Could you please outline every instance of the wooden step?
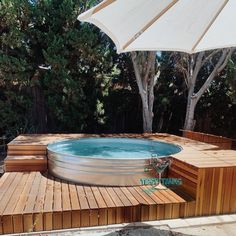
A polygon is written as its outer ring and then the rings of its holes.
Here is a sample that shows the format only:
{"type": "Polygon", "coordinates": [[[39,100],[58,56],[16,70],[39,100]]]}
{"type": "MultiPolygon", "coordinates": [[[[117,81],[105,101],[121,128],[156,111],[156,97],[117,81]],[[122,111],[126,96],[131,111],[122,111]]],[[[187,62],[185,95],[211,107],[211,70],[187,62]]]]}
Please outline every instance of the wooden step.
{"type": "Polygon", "coordinates": [[[37,156],[40,155],[38,156],[42,155],[46,155],[46,150],[29,150],[25,149],[27,150],[8,150],[7,154],[13,156],[24,155],[22,156],[27,155],[35,155],[37,156]]]}
{"type": "Polygon", "coordinates": [[[8,155],[4,161],[4,168],[6,172],[12,172],[31,171],[46,171],[47,169],[47,159],[46,155],[27,155],[21,156],[13,155],[15,156],[9,155],[8,155]]]}
{"type": "Polygon", "coordinates": [[[175,189],[170,189],[174,192],[180,197],[184,199],[185,199],[186,203],[180,207],[180,217],[184,217],[186,216],[190,217],[194,217],[196,213],[196,198],[193,197],[184,191],[180,188],[173,188],[175,189]]]}

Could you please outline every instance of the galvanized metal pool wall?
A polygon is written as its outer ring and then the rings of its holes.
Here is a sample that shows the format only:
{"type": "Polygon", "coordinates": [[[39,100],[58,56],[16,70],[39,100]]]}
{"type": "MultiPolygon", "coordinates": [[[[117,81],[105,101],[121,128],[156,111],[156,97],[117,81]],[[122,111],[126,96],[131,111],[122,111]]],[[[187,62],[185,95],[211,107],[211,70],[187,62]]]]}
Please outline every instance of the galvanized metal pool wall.
{"type": "Polygon", "coordinates": [[[126,186],[141,185],[140,179],[152,176],[150,173],[145,171],[149,164],[149,159],[104,159],[96,158],[80,157],[76,157],[68,155],[58,153],[48,150],[48,168],[50,173],[57,177],[79,183],[96,185],[113,186],[126,186]]]}

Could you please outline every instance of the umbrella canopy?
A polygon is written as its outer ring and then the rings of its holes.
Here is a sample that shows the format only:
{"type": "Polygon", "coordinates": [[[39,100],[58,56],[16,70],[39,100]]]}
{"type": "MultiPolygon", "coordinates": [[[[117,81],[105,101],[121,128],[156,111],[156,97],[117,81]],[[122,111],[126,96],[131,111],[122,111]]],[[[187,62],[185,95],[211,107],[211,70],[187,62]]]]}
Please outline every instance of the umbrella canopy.
{"type": "Polygon", "coordinates": [[[236,0],[105,0],[96,6],[80,15],[78,18],[81,21],[89,22],[97,26],[109,36],[115,43],[118,53],[133,51],[149,51],[153,50],[172,51],[180,51],[190,53],[194,53],[207,50],[219,48],[236,47],[236,0]]]}

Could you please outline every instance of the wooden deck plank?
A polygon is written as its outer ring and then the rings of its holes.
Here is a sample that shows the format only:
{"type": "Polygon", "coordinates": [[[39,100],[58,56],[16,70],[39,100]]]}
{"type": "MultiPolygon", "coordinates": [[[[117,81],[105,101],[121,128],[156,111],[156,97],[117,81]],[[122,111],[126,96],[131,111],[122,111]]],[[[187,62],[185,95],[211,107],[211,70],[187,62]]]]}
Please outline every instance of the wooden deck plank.
{"type": "Polygon", "coordinates": [[[138,215],[137,217],[141,219],[138,221],[147,220],[150,218],[150,213],[151,215],[154,208],[153,206],[149,206],[148,200],[144,197],[142,197],[146,195],[144,195],[139,192],[143,190],[138,189],[138,190],[132,187],[128,187],[128,189],[134,197],[138,202],[139,204],[138,215]]]}
{"type": "Polygon", "coordinates": [[[127,197],[122,191],[120,187],[114,187],[113,189],[114,191],[117,195],[125,207],[124,210],[124,222],[132,222],[132,213],[133,209],[131,201],[130,201],[127,197]]]}
{"type": "Polygon", "coordinates": [[[47,175],[47,181],[45,197],[44,205],[43,210],[43,220],[44,230],[52,230],[53,228],[53,213],[52,215],[53,207],[53,200],[54,178],[51,176],[47,175]]]}
{"type": "Polygon", "coordinates": [[[138,201],[139,205],[148,205],[148,202],[142,197],[143,196],[139,194],[139,191],[137,191],[132,187],[127,187],[129,191],[134,197],[137,201],[138,201]]]}
{"type": "MultiPolygon", "coordinates": [[[[29,178],[28,178],[23,190],[18,201],[16,206],[14,210],[13,220],[14,232],[16,233],[20,233],[24,232],[25,228],[24,229],[23,212],[26,205],[31,188],[36,175],[36,172],[30,172],[29,174],[29,178]]],[[[29,230],[31,230],[30,228],[29,230]]]]}
{"type": "Polygon", "coordinates": [[[98,209],[98,205],[91,189],[91,187],[85,186],[84,185],[84,190],[86,195],[86,199],[87,198],[90,209],[90,226],[97,226],[98,224],[98,217],[99,213],[98,209]]]}
{"type": "MultiPolygon", "coordinates": [[[[0,202],[1,200],[5,195],[6,192],[8,191],[9,187],[15,178],[17,174],[18,173],[13,173],[6,176],[6,180],[4,176],[4,178],[1,182],[1,186],[0,197],[0,202]]],[[[2,177],[1,178],[2,180],[2,177]]]]}
{"type": "Polygon", "coordinates": [[[115,224],[116,222],[116,207],[115,209],[116,205],[115,204],[108,193],[105,187],[99,187],[99,191],[101,194],[104,200],[106,205],[107,205],[107,224],[115,224]]]}
{"type": "Polygon", "coordinates": [[[43,229],[43,210],[45,198],[47,183],[47,176],[43,175],[41,177],[41,181],[40,181],[38,193],[35,204],[34,208],[32,212],[33,212],[34,224],[34,231],[42,231],[43,229]]]}
{"type": "Polygon", "coordinates": [[[166,219],[170,219],[172,216],[172,201],[170,200],[169,199],[165,193],[166,190],[157,190],[159,191],[154,191],[153,194],[157,196],[164,204],[164,218],[166,219]]]}
{"type": "Polygon", "coordinates": [[[222,195],[223,179],[223,175],[224,169],[222,168],[220,168],[219,179],[218,186],[217,197],[216,210],[216,214],[219,214],[221,210],[222,195]]]}
{"type": "Polygon", "coordinates": [[[171,191],[169,189],[165,189],[163,190],[159,190],[155,191],[155,194],[165,203],[176,203],[176,199],[171,195],[170,194],[171,191]]]}
{"type": "Polygon", "coordinates": [[[209,213],[212,214],[216,214],[216,204],[217,198],[213,196],[216,196],[217,194],[219,180],[219,176],[220,170],[219,168],[214,168],[213,170],[212,179],[212,183],[210,193],[210,198],[209,213]]]}
{"type": "Polygon", "coordinates": [[[1,182],[0,197],[1,204],[0,205],[0,214],[1,216],[4,210],[7,206],[7,204],[9,201],[9,199],[13,193],[16,187],[19,174],[18,173],[14,173],[13,175],[8,177],[8,178],[1,182]]]}
{"type": "Polygon", "coordinates": [[[117,224],[124,222],[125,217],[124,206],[122,202],[112,187],[107,187],[106,189],[109,195],[113,201],[116,206],[116,219],[115,223],[119,223],[117,224]]]}
{"type": "Polygon", "coordinates": [[[76,186],[77,190],[79,199],[80,206],[82,210],[85,210],[90,209],[86,196],[86,194],[84,190],[83,186],[78,185],[76,186]]]}
{"type": "Polygon", "coordinates": [[[63,180],[62,179],[61,185],[62,183],[62,205],[63,211],[71,211],[70,197],[69,190],[68,182],[67,182],[63,180]]]}
{"type": "Polygon", "coordinates": [[[2,211],[0,215],[4,215],[2,217],[2,222],[4,222],[3,227],[4,225],[4,230],[1,231],[1,233],[10,233],[14,232],[12,215],[15,207],[25,184],[25,183],[29,176],[28,175],[24,175],[21,179],[21,180],[17,186],[14,192],[10,198],[9,202],[5,209],[3,213],[2,214],[2,211]]]}
{"type": "Polygon", "coordinates": [[[181,201],[176,200],[176,199],[173,192],[171,190],[167,189],[163,191],[160,191],[162,195],[166,197],[167,200],[168,198],[171,203],[171,205],[169,204],[164,207],[166,208],[171,212],[165,213],[168,214],[168,218],[178,218],[180,213],[180,203],[183,203],[184,201],[182,198],[181,201]]]}
{"type": "Polygon", "coordinates": [[[225,213],[230,213],[230,199],[232,195],[231,192],[231,188],[233,180],[233,168],[231,167],[227,168],[225,170],[223,182],[223,193],[222,204],[222,208],[221,213],[227,214],[225,213]]]}
{"type": "Polygon", "coordinates": [[[116,207],[123,207],[124,205],[118,196],[115,192],[113,188],[111,187],[107,187],[106,189],[111,198],[115,204],[116,207]]]}
{"type": "Polygon", "coordinates": [[[63,217],[63,227],[64,229],[69,228],[71,228],[72,223],[71,214],[71,205],[68,182],[67,182],[63,180],[62,183],[62,201],[63,217]]]}
{"type": "MultiPolygon", "coordinates": [[[[11,174],[7,173],[3,173],[5,174],[2,176],[1,175],[0,182],[0,186],[2,192],[2,187],[4,183],[4,182],[9,180],[9,175],[11,174]]],[[[1,193],[0,191],[0,195],[1,197],[1,193]]]]}
{"type": "Polygon", "coordinates": [[[54,186],[54,177],[53,177],[49,175],[47,175],[46,191],[44,204],[43,208],[43,212],[52,212],[53,208],[53,198],[54,192],[53,194],[54,186]]]}
{"type": "Polygon", "coordinates": [[[81,211],[81,217],[80,221],[81,227],[88,227],[90,224],[90,210],[89,206],[83,186],[80,186],[78,185],[76,186],[79,200],[81,211]]]}
{"type": "Polygon", "coordinates": [[[54,181],[54,191],[53,208],[53,228],[56,229],[60,229],[64,228],[62,226],[62,191],[61,180],[57,178],[55,178],[54,181]]]}
{"type": "Polygon", "coordinates": [[[88,201],[89,207],[91,209],[98,209],[98,205],[95,198],[93,194],[93,190],[92,192],[91,187],[87,186],[84,186],[84,190],[86,195],[86,197],[88,201]]]}
{"type": "Polygon", "coordinates": [[[99,187],[91,187],[91,189],[94,195],[98,208],[107,208],[107,206],[98,188],[99,187]]]}
{"type": "Polygon", "coordinates": [[[0,215],[2,215],[3,229],[4,234],[6,233],[10,233],[14,232],[12,215],[15,207],[19,198],[21,193],[22,193],[24,185],[28,177],[27,175],[26,175],[22,177],[20,182],[19,184],[18,179],[20,176],[16,176],[15,180],[18,182],[15,187],[14,189],[13,182],[11,186],[14,191],[12,194],[10,192],[6,192],[4,197],[9,199],[7,204],[6,205],[6,200],[2,199],[0,207],[0,215]]]}
{"type": "Polygon", "coordinates": [[[136,192],[140,195],[141,195],[144,200],[145,198],[145,200],[148,204],[149,205],[155,205],[156,203],[150,196],[150,195],[145,192],[144,189],[150,188],[152,186],[142,186],[138,187],[133,187],[136,192]]]}
{"type": "MultiPolygon", "coordinates": [[[[157,191],[155,191],[149,194],[149,195],[154,201],[155,203],[156,201],[157,207],[156,212],[157,216],[156,219],[159,220],[165,219],[165,206],[163,201],[157,194],[153,193],[157,191]]],[[[145,189],[149,188],[146,186],[141,187],[145,189]]]]}
{"type": "Polygon", "coordinates": [[[32,187],[28,196],[28,199],[26,203],[25,207],[23,211],[23,214],[31,214],[33,211],[35,205],[36,199],[38,195],[39,188],[42,176],[40,172],[36,172],[35,177],[32,183],[32,187]]]}
{"type": "Polygon", "coordinates": [[[91,189],[93,193],[99,209],[99,215],[98,224],[101,225],[106,225],[107,223],[107,219],[108,215],[107,206],[98,188],[99,187],[91,187],[91,189]]]}
{"type": "Polygon", "coordinates": [[[157,217],[157,207],[155,201],[151,198],[149,194],[147,194],[144,190],[148,188],[147,186],[142,186],[144,187],[133,187],[132,190],[129,189],[132,193],[134,197],[138,200],[139,198],[141,201],[141,209],[140,215],[141,221],[151,220],[155,220],[157,217]],[[138,197],[139,195],[141,198],[141,199],[138,197]],[[144,200],[141,200],[142,199],[144,200]]]}
{"type": "Polygon", "coordinates": [[[32,188],[31,189],[26,203],[23,212],[23,221],[24,231],[27,232],[32,232],[34,229],[34,224],[33,211],[38,193],[39,187],[41,180],[42,177],[40,173],[38,172],[37,171],[34,180],[32,184],[32,188]]]}
{"type": "Polygon", "coordinates": [[[185,201],[184,199],[179,196],[171,190],[169,189],[167,189],[163,191],[160,192],[167,197],[172,203],[184,203],[185,201]]]}
{"type": "Polygon", "coordinates": [[[123,204],[123,205],[128,207],[131,206],[132,206],[132,204],[130,200],[130,199],[127,198],[123,192],[122,192],[120,187],[113,187],[114,192],[115,192],[123,204]]]}
{"type": "Polygon", "coordinates": [[[209,170],[205,172],[205,178],[204,191],[203,195],[202,214],[204,215],[208,215],[210,211],[210,202],[211,198],[210,194],[211,194],[212,183],[213,175],[214,173],[212,168],[209,168],[211,169],[207,169],[209,170]]]}
{"type": "Polygon", "coordinates": [[[106,187],[100,187],[98,188],[101,194],[102,195],[106,205],[108,208],[112,208],[116,206],[112,199],[108,193],[106,187]]]}
{"type": "Polygon", "coordinates": [[[235,202],[236,196],[236,186],[235,188],[236,184],[236,168],[234,168],[233,173],[232,181],[231,192],[230,207],[230,212],[236,212],[236,200],[235,202]]]}
{"type": "Polygon", "coordinates": [[[80,205],[78,196],[77,191],[75,184],[69,183],[69,188],[70,196],[72,211],[72,220],[71,225],[72,223],[72,228],[80,227],[80,222],[81,218],[80,211],[80,205]]]}
{"type": "Polygon", "coordinates": [[[132,221],[136,222],[141,220],[141,207],[138,201],[129,190],[127,187],[120,187],[121,191],[125,194],[131,203],[133,207],[132,208],[132,221]]]}
{"type": "Polygon", "coordinates": [[[69,190],[70,194],[71,206],[73,210],[79,210],[81,209],[80,206],[78,195],[76,188],[76,185],[72,183],[69,183],[69,190]]]}

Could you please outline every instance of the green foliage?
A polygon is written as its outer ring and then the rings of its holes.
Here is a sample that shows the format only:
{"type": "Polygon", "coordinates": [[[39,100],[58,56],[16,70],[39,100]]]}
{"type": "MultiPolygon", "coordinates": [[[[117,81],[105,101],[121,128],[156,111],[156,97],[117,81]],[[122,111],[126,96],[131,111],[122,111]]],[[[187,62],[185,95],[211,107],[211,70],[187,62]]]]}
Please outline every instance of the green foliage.
{"type": "Polygon", "coordinates": [[[217,79],[211,86],[209,90],[203,95],[202,100],[199,101],[199,106],[196,113],[198,117],[196,117],[198,121],[196,129],[202,131],[230,137],[235,137],[236,124],[235,120],[236,116],[236,106],[233,102],[231,95],[231,89],[224,75],[222,77],[217,79]]]}
{"type": "Polygon", "coordinates": [[[228,95],[229,95],[231,99],[233,104],[236,104],[236,54],[235,52],[232,56],[232,59],[229,61],[227,69],[227,75],[226,80],[227,84],[229,87],[228,95]]]}
{"type": "Polygon", "coordinates": [[[1,86],[2,91],[0,94],[0,121],[1,119],[0,126],[0,132],[10,138],[23,132],[29,131],[29,130],[33,128],[30,123],[30,117],[26,117],[25,114],[27,114],[28,107],[31,103],[29,97],[25,96],[24,92],[19,92],[18,88],[11,88],[11,90],[8,89],[10,88],[5,88],[1,86]]]}
{"type": "Polygon", "coordinates": [[[0,88],[4,91],[1,97],[1,116],[4,121],[0,132],[4,134],[10,130],[14,134],[21,132],[29,132],[33,129],[42,132],[83,132],[89,130],[91,126],[96,126],[103,118],[102,104],[98,104],[103,96],[102,88],[113,65],[110,53],[110,43],[98,29],[78,22],[77,17],[79,13],[98,1],[54,0],[32,1],[9,0],[0,2],[0,20],[1,30],[0,43],[1,47],[0,56],[0,88]],[[44,123],[40,129],[38,125],[40,121],[44,123]]]}
{"type": "MultiPolygon", "coordinates": [[[[197,121],[195,130],[203,132],[210,133],[231,137],[235,137],[236,121],[235,123],[236,115],[236,108],[233,95],[236,90],[233,88],[233,84],[235,76],[235,66],[234,64],[235,58],[233,57],[228,66],[213,82],[210,88],[203,95],[197,107],[195,117],[197,121]]],[[[156,89],[156,105],[154,111],[156,115],[155,122],[153,123],[157,125],[157,129],[163,132],[179,133],[177,131],[183,127],[186,105],[187,90],[182,71],[180,68],[176,67],[176,56],[172,57],[172,53],[163,53],[159,59],[161,64],[161,74],[159,80],[159,85],[156,89]]],[[[196,87],[196,92],[200,88],[211,70],[211,62],[203,67],[200,72],[196,87]]]]}
{"type": "Polygon", "coordinates": [[[135,79],[134,71],[130,55],[128,54],[119,54],[121,55],[114,54],[113,58],[115,65],[112,74],[112,79],[107,93],[104,100],[104,105],[106,117],[106,124],[105,126],[106,132],[113,133],[123,133],[127,132],[132,133],[141,133],[143,129],[142,126],[142,106],[140,97],[135,79]]]}
{"type": "Polygon", "coordinates": [[[160,71],[161,71],[155,90],[154,116],[154,130],[158,132],[167,132],[176,134],[180,134],[179,128],[181,130],[184,120],[184,112],[186,104],[186,88],[183,79],[183,77],[180,71],[176,70],[175,65],[176,67],[175,59],[172,55],[172,53],[166,52],[159,55],[160,71]]]}

